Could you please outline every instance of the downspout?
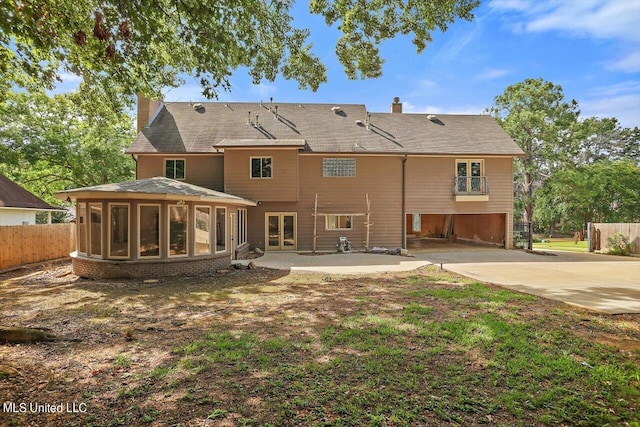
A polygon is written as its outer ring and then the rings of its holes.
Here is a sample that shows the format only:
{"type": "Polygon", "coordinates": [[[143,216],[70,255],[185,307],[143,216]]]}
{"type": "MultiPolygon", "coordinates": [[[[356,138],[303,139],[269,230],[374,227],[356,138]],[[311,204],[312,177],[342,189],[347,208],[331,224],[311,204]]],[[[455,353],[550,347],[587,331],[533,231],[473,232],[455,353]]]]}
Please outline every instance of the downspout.
{"type": "Polygon", "coordinates": [[[406,202],[405,189],[406,185],[405,181],[406,173],[406,168],[407,156],[406,153],[402,161],[402,203],[401,201],[402,217],[402,249],[407,249],[406,240],[406,212],[405,214],[406,208],[406,202]]]}
{"type": "Polygon", "coordinates": [[[131,156],[135,163],[136,164],[135,169],[135,178],[137,181],[138,177],[137,160],[137,159],[135,155],[136,154],[131,154],[131,156]]]}

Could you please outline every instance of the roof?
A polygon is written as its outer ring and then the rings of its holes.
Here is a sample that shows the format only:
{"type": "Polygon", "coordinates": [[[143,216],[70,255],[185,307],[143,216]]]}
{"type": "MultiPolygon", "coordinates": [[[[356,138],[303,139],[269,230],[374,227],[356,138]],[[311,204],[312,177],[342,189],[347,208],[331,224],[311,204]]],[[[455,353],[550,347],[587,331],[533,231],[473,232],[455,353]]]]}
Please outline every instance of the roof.
{"type": "Polygon", "coordinates": [[[59,208],[52,206],[39,198],[1,174],[0,175],[0,208],[15,208],[22,209],[45,210],[60,210],[59,208]]]}
{"type": "Polygon", "coordinates": [[[241,103],[228,103],[216,102],[192,105],[188,103],[168,103],[163,105],[151,124],[142,130],[126,152],[133,153],[208,153],[230,148],[253,146],[280,146],[297,147],[307,152],[330,153],[355,153],[442,154],[523,155],[522,151],[491,116],[479,115],[438,115],[395,113],[370,113],[370,125],[366,124],[368,113],[364,104],[308,104],[286,103],[277,104],[241,103]]]}
{"type": "Polygon", "coordinates": [[[139,180],[66,190],[57,193],[56,197],[64,200],[68,197],[72,199],[98,199],[115,198],[169,200],[210,201],[241,205],[252,206],[258,205],[255,201],[226,193],[163,177],[154,177],[139,180]]]}

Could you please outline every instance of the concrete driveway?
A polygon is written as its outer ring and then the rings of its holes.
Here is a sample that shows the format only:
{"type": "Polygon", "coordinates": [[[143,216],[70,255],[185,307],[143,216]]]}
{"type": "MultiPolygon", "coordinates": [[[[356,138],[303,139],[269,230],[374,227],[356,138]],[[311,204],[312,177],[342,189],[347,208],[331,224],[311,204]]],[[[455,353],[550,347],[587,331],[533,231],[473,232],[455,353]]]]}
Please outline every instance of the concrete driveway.
{"type": "Polygon", "coordinates": [[[611,314],[640,313],[640,259],[595,254],[562,252],[547,252],[554,255],[531,254],[521,251],[456,245],[425,250],[415,249],[411,252],[419,259],[426,260],[438,265],[442,264],[444,269],[482,281],[491,283],[511,289],[565,302],[592,310],[611,314]]]}
{"type": "MultiPolygon", "coordinates": [[[[302,255],[294,253],[269,252],[253,261],[257,266],[294,271],[334,274],[365,274],[387,272],[408,271],[430,264],[442,265],[444,269],[485,282],[491,283],[511,289],[565,302],[592,310],[611,314],[640,313],[640,259],[583,253],[555,252],[551,255],[530,254],[522,251],[491,248],[458,244],[441,244],[435,246],[410,248],[410,253],[415,257],[403,257],[386,255],[360,254],[302,255]]],[[[234,261],[247,264],[250,260],[234,261]]]]}

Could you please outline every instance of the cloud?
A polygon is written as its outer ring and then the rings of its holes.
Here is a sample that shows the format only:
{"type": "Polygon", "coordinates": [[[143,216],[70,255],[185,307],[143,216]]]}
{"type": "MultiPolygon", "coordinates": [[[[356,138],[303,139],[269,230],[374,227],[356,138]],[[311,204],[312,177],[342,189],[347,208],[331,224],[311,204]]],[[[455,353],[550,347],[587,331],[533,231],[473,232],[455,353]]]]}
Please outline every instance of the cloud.
{"type": "Polygon", "coordinates": [[[633,127],[640,126],[640,81],[628,81],[612,85],[604,86],[595,88],[589,93],[587,98],[580,101],[581,116],[585,117],[616,117],[623,127],[633,127]]]}
{"type": "Polygon", "coordinates": [[[512,73],[512,70],[502,69],[489,69],[487,68],[475,76],[476,79],[483,80],[490,80],[497,79],[503,77],[512,73]]]}
{"type": "Polygon", "coordinates": [[[515,12],[521,16],[521,20],[514,23],[512,28],[517,32],[518,29],[529,32],[559,31],[579,37],[592,37],[602,39],[615,39],[632,41],[636,42],[640,41],[640,15],[637,1],[629,0],[609,0],[605,1],[597,0],[539,2],[535,0],[494,0],[488,5],[492,10],[500,12],[515,12]]]}
{"type": "Polygon", "coordinates": [[[607,64],[606,68],[611,71],[619,71],[627,73],[633,73],[640,72],[640,51],[636,50],[627,55],[620,59],[612,61],[611,63],[607,64]]]}
{"type": "Polygon", "coordinates": [[[264,83],[260,83],[256,85],[252,85],[250,91],[255,94],[259,96],[265,97],[269,95],[273,95],[277,90],[276,86],[264,83]]]}
{"type": "Polygon", "coordinates": [[[415,105],[407,101],[403,101],[403,113],[436,114],[448,114],[471,115],[475,115],[482,114],[486,106],[468,105],[449,106],[445,107],[433,105],[415,105]]]}

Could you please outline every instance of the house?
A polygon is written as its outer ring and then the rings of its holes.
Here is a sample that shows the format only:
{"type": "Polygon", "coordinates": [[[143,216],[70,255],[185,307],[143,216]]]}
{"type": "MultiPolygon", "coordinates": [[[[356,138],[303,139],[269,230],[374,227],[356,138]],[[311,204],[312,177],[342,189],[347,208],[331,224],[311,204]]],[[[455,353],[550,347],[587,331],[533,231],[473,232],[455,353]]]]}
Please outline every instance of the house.
{"type": "MultiPolygon", "coordinates": [[[[362,104],[248,103],[159,103],[140,97],[138,109],[139,134],[128,150],[137,162],[136,182],[65,191],[61,195],[78,201],[79,247],[77,260],[110,262],[128,270],[135,264],[153,265],[155,270],[188,271],[218,267],[254,247],[269,251],[335,251],[340,237],[346,237],[357,251],[379,246],[394,248],[406,247],[407,239],[425,237],[454,238],[511,247],[513,212],[513,158],[524,154],[492,117],[481,115],[446,115],[404,114],[398,97],[393,100],[390,113],[372,113],[362,104]],[[154,249],[147,254],[148,239],[154,249]]],[[[138,266],[134,276],[143,274],[138,266]]]]}
{"type": "Polygon", "coordinates": [[[15,183],[0,173],[0,226],[23,225],[32,225],[36,224],[36,212],[47,212],[48,216],[48,223],[51,223],[51,212],[63,210],[50,205],[15,183]]]}

